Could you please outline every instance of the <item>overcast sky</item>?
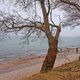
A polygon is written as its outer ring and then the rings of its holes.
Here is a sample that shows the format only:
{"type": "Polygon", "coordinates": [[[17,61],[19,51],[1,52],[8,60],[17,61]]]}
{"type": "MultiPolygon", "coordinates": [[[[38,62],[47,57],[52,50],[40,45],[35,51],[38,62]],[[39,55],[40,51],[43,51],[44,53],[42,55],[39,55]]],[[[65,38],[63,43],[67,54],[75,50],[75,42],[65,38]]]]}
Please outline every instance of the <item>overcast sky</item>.
{"type": "Polygon", "coordinates": [[[73,29],[71,29],[69,28],[70,29],[66,28],[62,29],[61,36],[65,36],[76,37],[80,37],[80,26],[78,26],[73,29]]]}
{"type": "MultiPolygon", "coordinates": [[[[80,37],[80,26],[76,27],[74,29],[71,29],[71,28],[64,28],[64,29],[62,29],[61,36],[75,36],[76,37],[76,36],[79,36],[80,37]]],[[[9,6],[7,6],[8,4],[3,5],[2,3],[0,3],[0,12],[2,10],[2,11],[7,11],[13,13],[13,9],[14,7],[13,6],[11,8],[9,8],[9,6]],[[9,9],[10,9],[10,10],[9,9]]],[[[59,23],[59,20],[58,17],[56,17],[56,15],[61,15],[61,18],[64,15],[61,12],[58,11],[57,12],[55,12],[55,15],[54,15],[56,20],[55,20],[55,23],[59,23]],[[57,13],[58,12],[58,14],[57,13]],[[56,18],[57,18],[57,19],[56,18]]]]}

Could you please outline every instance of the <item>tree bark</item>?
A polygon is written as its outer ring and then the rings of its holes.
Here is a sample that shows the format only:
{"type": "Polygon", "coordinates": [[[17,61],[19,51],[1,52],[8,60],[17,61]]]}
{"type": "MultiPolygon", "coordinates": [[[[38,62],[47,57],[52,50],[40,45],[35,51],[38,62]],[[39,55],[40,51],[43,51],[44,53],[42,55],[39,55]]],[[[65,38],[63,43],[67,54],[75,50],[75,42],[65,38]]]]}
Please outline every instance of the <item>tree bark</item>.
{"type": "Polygon", "coordinates": [[[41,72],[47,72],[51,70],[52,70],[52,69],[54,65],[57,53],[57,49],[58,41],[59,34],[61,30],[61,27],[57,26],[56,29],[57,27],[56,35],[53,37],[51,32],[50,29],[49,21],[48,16],[49,13],[47,13],[45,4],[45,0],[40,0],[40,3],[43,15],[44,25],[44,30],[46,31],[44,31],[47,37],[49,46],[48,52],[46,58],[44,60],[41,70],[41,72]]]}
{"type": "Polygon", "coordinates": [[[51,70],[52,70],[53,67],[56,59],[57,54],[57,50],[58,40],[54,39],[51,35],[51,38],[49,34],[48,40],[49,46],[48,52],[44,60],[41,70],[42,74],[43,72],[47,72],[51,70]]]}

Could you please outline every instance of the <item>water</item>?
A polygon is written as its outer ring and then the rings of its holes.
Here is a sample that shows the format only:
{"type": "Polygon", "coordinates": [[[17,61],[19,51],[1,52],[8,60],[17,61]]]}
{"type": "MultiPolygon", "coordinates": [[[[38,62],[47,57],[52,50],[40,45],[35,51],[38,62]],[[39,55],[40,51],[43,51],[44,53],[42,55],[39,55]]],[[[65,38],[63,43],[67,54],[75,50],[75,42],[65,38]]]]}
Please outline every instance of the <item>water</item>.
{"type": "MultiPolygon", "coordinates": [[[[7,59],[14,58],[15,57],[24,55],[28,53],[31,54],[37,54],[46,53],[48,48],[48,46],[47,39],[43,41],[42,40],[40,41],[41,40],[34,41],[30,41],[30,44],[29,45],[25,44],[19,44],[22,43],[22,39],[21,41],[19,37],[12,37],[11,39],[7,38],[5,40],[1,40],[0,43],[0,61],[4,61],[2,60],[7,59]]],[[[80,47],[80,37],[63,37],[59,38],[59,45],[57,45],[61,48],[68,47],[80,47]]]]}
{"type": "Polygon", "coordinates": [[[80,47],[80,37],[61,37],[59,40],[59,47],[63,48],[68,47],[80,47]]]}

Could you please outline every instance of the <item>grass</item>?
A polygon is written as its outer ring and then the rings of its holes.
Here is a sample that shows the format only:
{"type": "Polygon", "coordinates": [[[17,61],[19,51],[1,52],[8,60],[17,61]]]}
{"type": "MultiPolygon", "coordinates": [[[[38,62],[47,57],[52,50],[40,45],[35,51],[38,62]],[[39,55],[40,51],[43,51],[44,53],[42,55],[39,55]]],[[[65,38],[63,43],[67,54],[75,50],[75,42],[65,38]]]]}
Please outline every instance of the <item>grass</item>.
{"type": "Polygon", "coordinates": [[[21,79],[24,80],[80,80],[80,61],[73,61],[75,62],[68,63],[61,66],[53,69],[52,71],[45,73],[41,74],[43,73],[39,73],[31,76],[27,78],[21,79]]]}

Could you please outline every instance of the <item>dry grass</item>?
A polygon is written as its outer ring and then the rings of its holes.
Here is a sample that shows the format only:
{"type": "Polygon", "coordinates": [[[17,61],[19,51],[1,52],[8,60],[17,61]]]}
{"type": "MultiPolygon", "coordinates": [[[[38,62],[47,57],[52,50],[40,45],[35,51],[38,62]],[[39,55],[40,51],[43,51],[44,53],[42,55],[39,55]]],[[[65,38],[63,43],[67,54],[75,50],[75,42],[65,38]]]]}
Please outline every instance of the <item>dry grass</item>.
{"type": "Polygon", "coordinates": [[[75,61],[67,64],[61,65],[63,66],[58,67],[47,73],[41,74],[43,73],[40,73],[33,75],[28,78],[21,79],[24,80],[80,80],[80,61],[75,61]]]}

